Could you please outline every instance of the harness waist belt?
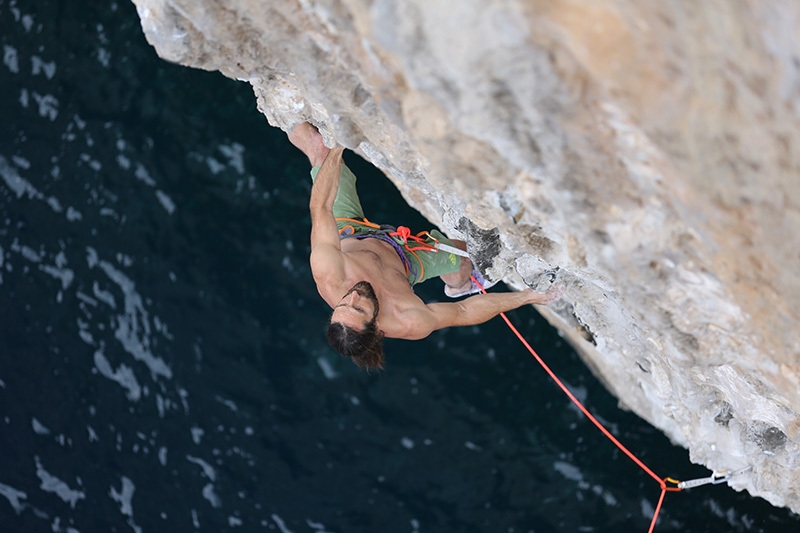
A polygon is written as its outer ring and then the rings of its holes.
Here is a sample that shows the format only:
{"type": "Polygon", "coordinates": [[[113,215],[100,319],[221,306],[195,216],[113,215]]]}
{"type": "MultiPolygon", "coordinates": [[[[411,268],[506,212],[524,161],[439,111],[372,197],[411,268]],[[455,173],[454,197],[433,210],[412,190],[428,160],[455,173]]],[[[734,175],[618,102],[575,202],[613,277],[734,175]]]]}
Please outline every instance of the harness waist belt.
{"type": "Polygon", "coordinates": [[[349,238],[363,239],[370,238],[376,238],[391,245],[396,252],[403,263],[406,272],[414,274],[415,278],[419,278],[415,268],[406,255],[401,244],[398,243],[393,237],[388,234],[389,230],[393,231],[393,228],[390,227],[386,229],[371,229],[364,233],[358,234],[346,234],[344,233],[340,234],[340,241],[349,238]]]}

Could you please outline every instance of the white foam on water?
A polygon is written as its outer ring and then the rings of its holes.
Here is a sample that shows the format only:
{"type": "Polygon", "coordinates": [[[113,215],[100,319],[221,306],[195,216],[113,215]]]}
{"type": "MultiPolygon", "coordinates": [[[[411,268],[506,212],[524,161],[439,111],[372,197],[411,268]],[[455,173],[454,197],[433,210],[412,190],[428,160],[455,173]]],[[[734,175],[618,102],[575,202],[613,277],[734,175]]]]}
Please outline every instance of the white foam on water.
{"type": "Polygon", "coordinates": [[[245,174],[244,156],[245,146],[235,142],[230,145],[225,145],[223,144],[218,146],[218,150],[228,159],[228,165],[234,168],[239,174],[245,174]]]}
{"type": "Polygon", "coordinates": [[[110,488],[109,495],[112,499],[120,504],[120,511],[123,515],[133,517],[132,499],[135,489],[135,484],[130,479],[123,475],[121,479],[122,483],[122,487],[120,491],[117,491],[113,486],[110,488]]]}
{"type": "Polygon", "coordinates": [[[331,364],[325,356],[321,356],[317,358],[317,362],[322,371],[324,376],[328,379],[331,380],[337,377],[338,375],[333,368],[331,364]]]}
{"type": "Polygon", "coordinates": [[[323,524],[318,522],[313,521],[307,517],[306,524],[318,533],[331,533],[333,532],[327,531],[327,527],[323,524]]]}
{"type": "Polygon", "coordinates": [[[175,338],[170,334],[166,323],[162,322],[158,316],[154,316],[153,319],[155,330],[162,334],[166,338],[171,341],[175,338]]]}
{"type": "Polygon", "coordinates": [[[147,365],[153,375],[163,376],[168,379],[172,379],[172,371],[163,359],[154,355],[150,349],[150,337],[151,329],[148,314],[145,309],[141,296],[136,292],[134,282],[109,262],[101,259],[97,264],[105,272],[109,279],[118,285],[124,296],[124,313],[116,316],[116,323],[115,336],[125,350],[137,360],[147,365]]]}
{"type": "Polygon", "coordinates": [[[238,407],[233,401],[223,398],[216,394],[215,398],[218,402],[224,405],[230,409],[234,412],[238,412],[239,411],[238,407]]]}
{"type": "Polygon", "coordinates": [[[34,456],[37,468],[37,476],[41,481],[40,488],[46,492],[54,493],[65,502],[69,504],[74,509],[78,501],[86,497],[83,491],[70,488],[68,484],[45,470],[38,456],[34,456]]]}
{"type": "Polygon", "coordinates": [[[278,515],[273,513],[271,517],[277,526],[280,532],[283,533],[294,533],[289,529],[287,528],[284,522],[278,515]]]}
{"type": "MultiPolygon", "coordinates": [[[[25,196],[30,199],[45,201],[55,213],[62,213],[63,209],[58,200],[54,197],[47,197],[42,193],[28,181],[21,176],[18,171],[4,156],[0,155],[0,177],[17,197],[19,199],[25,196]]],[[[21,168],[25,169],[31,164],[24,158],[13,157],[12,159],[15,164],[21,168]]]]}
{"type": "Polygon", "coordinates": [[[3,55],[3,61],[7,68],[14,74],[19,73],[19,62],[17,50],[13,46],[5,45],[3,47],[4,52],[3,55]]]}
{"type": "Polygon", "coordinates": [[[36,418],[34,416],[31,421],[33,430],[36,434],[45,436],[51,433],[50,429],[45,426],[36,418]]]}
{"type": "Polygon", "coordinates": [[[612,494],[599,485],[591,485],[585,480],[583,475],[577,467],[569,463],[562,461],[557,461],[553,463],[553,468],[568,480],[577,482],[579,489],[586,490],[590,490],[596,495],[601,497],[606,505],[610,507],[614,507],[618,506],[618,501],[612,494]]]}
{"type": "Polygon", "coordinates": [[[17,170],[9,162],[4,156],[0,155],[0,175],[11,190],[16,194],[17,198],[22,198],[24,195],[31,199],[41,199],[45,196],[39,191],[29,182],[20,176],[17,170]]]}
{"type": "Polygon", "coordinates": [[[215,508],[221,507],[221,501],[215,491],[212,483],[208,483],[203,487],[202,492],[203,497],[215,508]]]}
{"type": "Polygon", "coordinates": [[[216,481],[216,472],[214,468],[208,463],[202,459],[194,456],[186,455],[187,460],[200,466],[203,471],[203,473],[211,482],[216,481]]]}
{"type": "Polygon", "coordinates": [[[59,110],[58,108],[59,102],[56,97],[50,94],[41,95],[36,92],[32,92],[32,95],[38,106],[39,115],[44,118],[47,118],[52,121],[55,121],[58,116],[59,110]]]}
{"type": "Polygon", "coordinates": [[[102,352],[102,350],[97,350],[94,355],[94,359],[95,367],[101,375],[121,385],[127,392],[127,397],[133,401],[138,401],[141,397],[142,389],[136,378],[132,369],[123,363],[115,370],[112,368],[111,364],[102,352]]]}
{"type": "Polygon", "coordinates": [[[134,173],[135,177],[146,184],[150,186],[156,186],[156,182],[150,175],[146,168],[142,164],[137,162],[136,169],[134,173]]]}
{"type": "Polygon", "coordinates": [[[98,282],[95,280],[92,288],[94,296],[100,301],[105,303],[113,309],[117,308],[116,302],[111,292],[104,290],[100,288],[98,282]]]}
{"type": "Polygon", "coordinates": [[[225,165],[216,159],[212,157],[207,157],[205,160],[206,163],[213,175],[217,175],[225,169],[225,165]]]}
{"type": "Polygon", "coordinates": [[[179,388],[178,390],[178,394],[181,400],[182,405],[184,409],[185,413],[189,414],[189,410],[188,397],[189,395],[185,388],[179,388]]]}
{"type": "Polygon", "coordinates": [[[111,54],[108,50],[103,47],[98,47],[97,52],[97,59],[104,67],[108,68],[111,62],[111,54]]]}
{"type": "Polygon", "coordinates": [[[562,461],[557,461],[553,463],[553,468],[563,476],[568,479],[574,481],[578,482],[583,481],[583,476],[579,469],[575,466],[569,463],[562,461]]]}
{"type": "Polygon", "coordinates": [[[130,256],[126,254],[120,253],[118,252],[115,257],[118,263],[125,267],[129,267],[133,265],[134,259],[130,256]]]}
{"type": "Polygon", "coordinates": [[[17,166],[24,170],[30,169],[31,165],[29,160],[21,156],[13,155],[11,158],[13,163],[17,166]]]}
{"type": "Polygon", "coordinates": [[[163,418],[166,412],[167,406],[168,408],[167,402],[160,394],[156,393],[156,403],[158,412],[160,418],[163,418]]]}
{"type": "Polygon", "coordinates": [[[81,220],[82,218],[82,214],[77,210],[71,206],[69,206],[67,210],[66,216],[68,221],[72,222],[81,220]]]}
{"type": "Polygon", "coordinates": [[[91,333],[87,331],[79,319],[79,331],[78,333],[80,338],[87,344],[91,346],[95,346],[95,342],[93,337],[91,333]]]}
{"type": "Polygon", "coordinates": [[[27,499],[26,493],[18,490],[10,486],[0,483],[0,495],[6,498],[16,513],[19,514],[24,510],[25,506],[21,500],[27,499]]]}
{"type": "Polygon", "coordinates": [[[97,307],[97,300],[85,294],[80,291],[76,291],[74,295],[78,297],[78,300],[82,301],[82,302],[90,305],[93,307],[97,307]]]}
{"type": "Polygon", "coordinates": [[[466,441],[464,445],[465,445],[465,447],[473,451],[482,451],[481,447],[469,441],[466,441]]]}
{"type": "Polygon", "coordinates": [[[21,20],[22,24],[26,32],[29,32],[33,26],[34,20],[33,22],[33,17],[30,15],[22,15],[21,20]]]}
{"type": "Polygon", "coordinates": [[[62,285],[62,289],[65,290],[69,287],[74,278],[74,271],[68,268],[59,268],[48,265],[39,265],[40,270],[56,279],[60,280],[62,285]]]}
{"type": "Polygon", "coordinates": [[[609,492],[599,485],[593,485],[592,488],[592,492],[601,497],[604,501],[609,507],[616,507],[619,503],[615,497],[609,492]]]}
{"type": "Polygon", "coordinates": [[[135,533],[141,533],[142,529],[134,522],[133,517],[132,497],[135,491],[135,485],[130,479],[125,476],[122,476],[122,486],[120,491],[117,491],[114,487],[110,487],[109,495],[112,499],[120,504],[120,511],[123,515],[128,517],[127,523],[132,528],[135,533]]]}
{"type": "Polygon", "coordinates": [[[655,512],[654,506],[646,499],[642,499],[640,503],[641,510],[643,517],[651,520],[655,512]]]}
{"type": "Polygon", "coordinates": [[[94,268],[99,263],[99,258],[97,252],[94,248],[90,247],[86,247],[87,258],[87,264],[89,268],[94,268]]]}
{"type": "Polygon", "coordinates": [[[196,426],[192,426],[194,427],[190,428],[191,433],[193,442],[198,445],[201,443],[201,440],[205,432],[203,429],[196,426]]]}
{"type": "Polygon", "coordinates": [[[48,80],[52,79],[55,75],[56,71],[56,63],[53,61],[45,61],[40,57],[36,55],[31,56],[32,75],[44,74],[48,80]]]}
{"type": "Polygon", "coordinates": [[[79,157],[80,161],[87,164],[90,168],[96,172],[99,172],[102,168],[102,163],[95,159],[88,153],[82,153],[79,157]]]}
{"type": "Polygon", "coordinates": [[[123,170],[127,170],[129,169],[131,165],[130,161],[127,157],[122,154],[118,154],[116,158],[117,163],[123,170]]]}
{"type": "Polygon", "coordinates": [[[43,253],[37,251],[25,245],[19,246],[16,240],[12,245],[12,250],[16,251],[26,259],[31,262],[39,263],[42,259],[43,253]]]}
{"type": "Polygon", "coordinates": [[[156,190],[155,193],[158,200],[162,206],[170,215],[173,214],[176,209],[174,201],[164,192],[160,190],[156,190]]]}

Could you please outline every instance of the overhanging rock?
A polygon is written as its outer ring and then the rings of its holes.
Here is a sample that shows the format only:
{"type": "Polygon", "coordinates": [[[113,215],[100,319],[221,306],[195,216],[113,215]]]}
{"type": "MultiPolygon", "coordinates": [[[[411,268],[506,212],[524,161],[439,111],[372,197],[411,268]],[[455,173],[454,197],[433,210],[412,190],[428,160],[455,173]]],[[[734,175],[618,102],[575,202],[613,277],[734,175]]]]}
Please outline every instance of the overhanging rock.
{"type": "Polygon", "coordinates": [[[730,484],[800,513],[800,335],[796,330],[800,309],[800,21],[800,4],[792,0],[765,2],[641,2],[553,0],[369,0],[285,1],[134,0],[147,38],[163,58],[249,82],[269,123],[286,130],[306,119],[319,126],[327,142],[352,147],[384,171],[411,204],[447,232],[479,247],[485,232],[497,229],[500,245],[494,257],[483,249],[487,274],[516,286],[543,287],[554,270],[568,288],[563,303],[542,313],[571,339],[591,368],[624,404],[691,451],[692,460],[716,470],[753,467],[730,484]]]}

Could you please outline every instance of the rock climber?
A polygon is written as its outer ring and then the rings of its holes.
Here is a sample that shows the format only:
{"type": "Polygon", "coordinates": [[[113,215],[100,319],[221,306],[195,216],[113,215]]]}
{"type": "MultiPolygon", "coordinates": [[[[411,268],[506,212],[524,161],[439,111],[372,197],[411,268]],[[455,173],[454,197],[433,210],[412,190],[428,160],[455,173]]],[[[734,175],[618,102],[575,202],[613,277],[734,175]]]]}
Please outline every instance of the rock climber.
{"type": "Polygon", "coordinates": [[[309,158],[313,183],[309,203],[312,224],[310,265],[319,294],[333,308],[326,334],[329,344],[341,354],[349,357],[359,366],[367,370],[383,368],[383,337],[414,340],[425,338],[434,331],[448,327],[481,324],[501,313],[529,304],[547,305],[562,297],[559,288],[553,287],[545,293],[537,293],[530,289],[514,292],[480,294],[480,288],[471,280],[472,275],[486,288],[492,285],[484,280],[468,258],[436,249],[436,242],[465,251],[465,241],[450,240],[434,229],[425,238],[404,236],[395,228],[373,224],[365,218],[356,190],[356,177],[342,161],[343,147],[327,148],[318,130],[308,122],[294,127],[288,139],[309,158]],[[453,298],[470,296],[462,301],[425,304],[413,291],[413,285],[437,276],[444,282],[446,295],[453,298]]]}

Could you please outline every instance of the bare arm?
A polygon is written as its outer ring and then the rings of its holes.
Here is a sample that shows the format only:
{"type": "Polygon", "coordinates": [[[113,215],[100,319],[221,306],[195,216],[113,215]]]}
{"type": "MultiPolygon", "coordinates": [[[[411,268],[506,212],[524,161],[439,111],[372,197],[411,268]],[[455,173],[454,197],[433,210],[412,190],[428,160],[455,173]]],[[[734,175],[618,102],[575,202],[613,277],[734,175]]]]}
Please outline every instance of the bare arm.
{"type": "Polygon", "coordinates": [[[333,206],[338,192],[340,172],[344,147],[337,147],[330,151],[322,164],[312,187],[309,205],[312,222],[312,248],[316,241],[327,241],[338,246],[338,230],[333,214],[333,206]],[[331,239],[331,231],[333,232],[335,239],[331,239]],[[315,232],[320,234],[315,236],[315,232]]]}
{"type": "Polygon", "coordinates": [[[410,316],[407,324],[408,328],[402,338],[411,339],[420,339],[428,336],[431,332],[448,327],[476,325],[481,324],[502,313],[530,304],[547,305],[561,298],[562,292],[559,287],[555,287],[545,293],[537,293],[530,289],[517,292],[493,293],[474,295],[460,302],[450,303],[435,303],[426,305],[424,311],[419,311],[410,316]]]}
{"type": "Polygon", "coordinates": [[[333,206],[338,190],[343,148],[339,147],[331,150],[322,164],[312,188],[309,205],[312,223],[311,236],[311,255],[310,262],[313,275],[318,286],[334,284],[344,278],[344,262],[342,257],[337,224],[333,214],[333,206]]]}

